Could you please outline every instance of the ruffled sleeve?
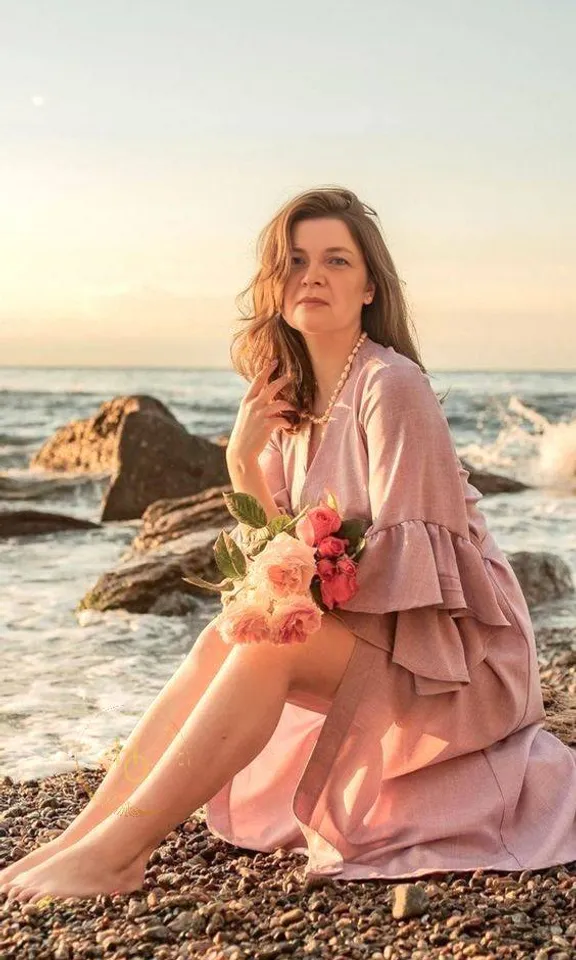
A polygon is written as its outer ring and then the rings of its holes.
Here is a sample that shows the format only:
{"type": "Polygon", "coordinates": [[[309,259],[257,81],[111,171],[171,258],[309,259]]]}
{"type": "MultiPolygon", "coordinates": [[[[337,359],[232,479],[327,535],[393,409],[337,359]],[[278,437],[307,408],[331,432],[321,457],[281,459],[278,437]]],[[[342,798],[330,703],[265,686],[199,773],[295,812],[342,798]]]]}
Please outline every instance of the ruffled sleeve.
{"type": "MultiPolygon", "coordinates": [[[[274,501],[280,512],[293,516],[290,494],[286,482],[283,456],[276,430],[274,430],[258,458],[259,463],[274,501]]],[[[242,538],[239,524],[236,524],[230,532],[230,534],[238,545],[242,547],[242,538]]]]}
{"type": "Polygon", "coordinates": [[[408,361],[400,365],[372,364],[365,380],[360,412],[360,422],[367,449],[372,523],[366,532],[366,546],[359,559],[357,595],[333,611],[357,633],[391,651],[393,661],[414,672],[417,693],[451,692],[470,682],[470,669],[486,657],[488,643],[499,627],[509,627],[479,545],[471,539],[464,489],[448,422],[428,380],[416,364],[408,361]]]}

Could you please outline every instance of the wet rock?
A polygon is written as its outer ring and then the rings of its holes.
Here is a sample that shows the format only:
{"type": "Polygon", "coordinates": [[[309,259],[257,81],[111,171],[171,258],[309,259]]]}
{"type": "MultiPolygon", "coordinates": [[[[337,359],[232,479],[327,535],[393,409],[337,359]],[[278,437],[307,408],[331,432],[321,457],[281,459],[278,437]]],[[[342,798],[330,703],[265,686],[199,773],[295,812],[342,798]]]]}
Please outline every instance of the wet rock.
{"type": "Polygon", "coordinates": [[[17,510],[13,511],[0,511],[0,539],[17,536],[34,536],[71,531],[96,529],[100,528],[100,524],[91,521],[54,513],[31,510],[17,510]]]}
{"type": "Polygon", "coordinates": [[[163,556],[153,556],[144,560],[130,562],[113,571],[102,574],[95,585],[80,601],[77,610],[91,609],[100,610],[123,609],[137,613],[156,613],[160,615],[181,615],[196,608],[198,597],[219,599],[219,595],[196,587],[183,579],[190,572],[212,582],[219,582],[223,577],[215,562],[213,548],[214,536],[189,553],[163,556]]]}

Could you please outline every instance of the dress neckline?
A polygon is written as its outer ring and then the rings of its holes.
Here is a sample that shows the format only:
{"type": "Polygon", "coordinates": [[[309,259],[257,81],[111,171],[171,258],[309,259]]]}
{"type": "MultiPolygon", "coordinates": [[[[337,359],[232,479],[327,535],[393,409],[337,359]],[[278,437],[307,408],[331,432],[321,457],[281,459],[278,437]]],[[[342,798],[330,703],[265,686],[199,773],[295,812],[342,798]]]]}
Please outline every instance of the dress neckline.
{"type": "Polygon", "coordinates": [[[354,357],[348,377],[326,423],[326,428],[309,467],[307,467],[312,431],[312,423],[308,420],[301,433],[296,436],[297,445],[299,453],[298,461],[300,500],[301,504],[303,494],[319,464],[332,432],[343,420],[347,412],[343,405],[356,378],[360,362],[367,349],[367,345],[373,342],[367,337],[354,357]]]}

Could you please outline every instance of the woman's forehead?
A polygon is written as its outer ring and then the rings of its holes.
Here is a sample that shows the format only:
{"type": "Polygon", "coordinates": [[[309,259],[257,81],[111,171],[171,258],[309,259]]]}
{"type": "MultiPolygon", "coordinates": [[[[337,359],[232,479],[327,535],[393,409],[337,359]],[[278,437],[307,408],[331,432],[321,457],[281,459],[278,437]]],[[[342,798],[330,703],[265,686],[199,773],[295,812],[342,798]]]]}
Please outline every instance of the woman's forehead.
{"type": "Polygon", "coordinates": [[[293,226],[292,233],[292,246],[295,248],[315,250],[324,250],[331,247],[345,247],[353,251],[357,251],[358,247],[347,226],[343,221],[337,218],[317,218],[300,221],[293,226]]]}

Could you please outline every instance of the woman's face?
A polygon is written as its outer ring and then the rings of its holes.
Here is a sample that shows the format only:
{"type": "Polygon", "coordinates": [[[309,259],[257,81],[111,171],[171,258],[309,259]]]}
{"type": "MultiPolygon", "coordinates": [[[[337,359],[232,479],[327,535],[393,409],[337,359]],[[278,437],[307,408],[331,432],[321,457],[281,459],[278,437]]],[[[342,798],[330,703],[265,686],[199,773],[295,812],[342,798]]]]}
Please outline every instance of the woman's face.
{"type": "Polygon", "coordinates": [[[353,238],[346,224],[338,218],[317,218],[297,222],[292,230],[291,271],[284,290],[282,313],[287,323],[304,334],[353,330],[359,328],[362,306],[373,298],[376,285],[369,279],[362,251],[353,238]],[[304,302],[307,297],[320,299],[323,303],[304,302]]]}

